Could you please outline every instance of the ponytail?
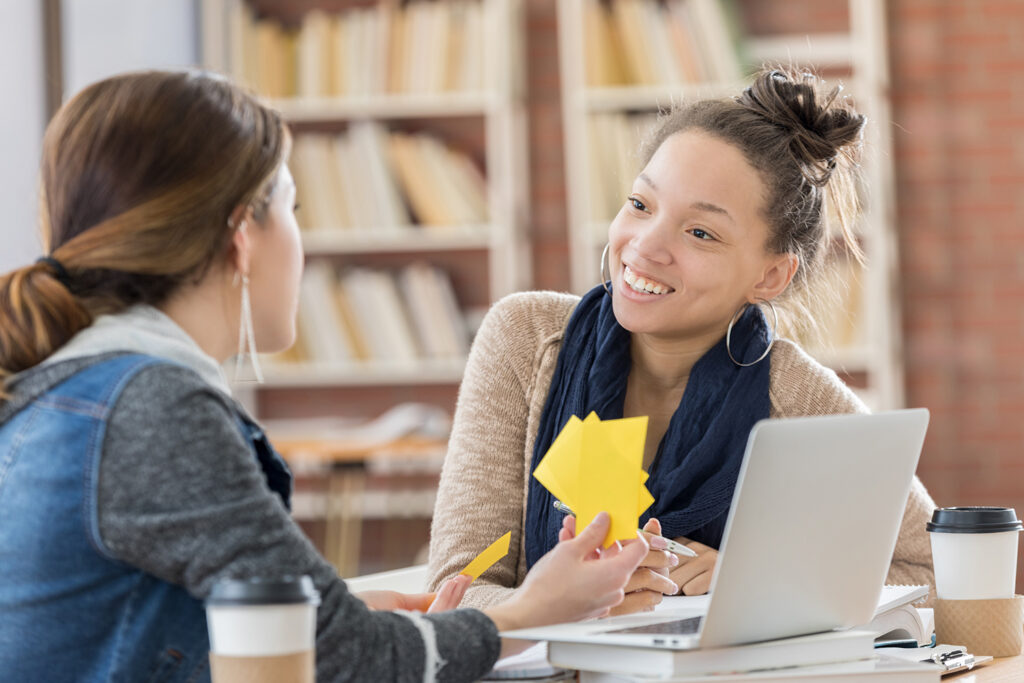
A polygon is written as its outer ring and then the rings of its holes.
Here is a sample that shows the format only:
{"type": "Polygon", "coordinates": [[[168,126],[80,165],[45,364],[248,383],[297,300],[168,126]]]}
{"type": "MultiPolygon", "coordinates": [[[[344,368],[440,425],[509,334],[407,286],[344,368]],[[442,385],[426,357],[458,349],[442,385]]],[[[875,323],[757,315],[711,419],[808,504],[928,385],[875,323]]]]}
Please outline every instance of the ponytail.
{"type": "Polygon", "coordinates": [[[13,375],[37,365],[72,338],[77,332],[92,324],[93,317],[58,278],[58,270],[42,260],[35,264],[0,276],[0,351],[0,388],[13,375]]]}

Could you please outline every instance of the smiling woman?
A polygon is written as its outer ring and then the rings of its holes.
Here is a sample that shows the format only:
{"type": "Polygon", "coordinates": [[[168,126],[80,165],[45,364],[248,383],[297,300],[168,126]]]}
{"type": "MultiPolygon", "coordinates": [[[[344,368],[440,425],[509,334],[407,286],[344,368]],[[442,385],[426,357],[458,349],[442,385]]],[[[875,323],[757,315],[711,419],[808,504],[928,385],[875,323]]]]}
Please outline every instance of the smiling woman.
{"type": "MultiPolygon", "coordinates": [[[[513,528],[513,551],[467,592],[466,602],[479,606],[499,603],[512,595],[530,566],[567,531],[552,507],[549,493],[529,476],[568,418],[595,411],[602,419],[649,416],[644,463],[655,502],[647,513],[645,530],[687,543],[700,555],[690,560],[653,549],[633,577],[618,613],[644,609],[671,593],[699,594],[708,590],[743,452],[751,427],[763,418],[867,411],[837,376],[778,334],[779,309],[788,314],[791,329],[814,328],[807,301],[829,295],[820,280],[833,232],[856,258],[860,253],[851,232],[856,213],[858,157],[864,120],[833,90],[822,96],[818,78],[772,69],[761,74],[736,98],[693,102],[664,116],[647,146],[642,167],[610,228],[602,265],[603,282],[581,298],[546,292],[515,295],[495,304],[477,336],[463,383],[434,516],[430,560],[433,586],[456,573],[482,541],[513,528]]],[[[888,578],[897,583],[933,583],[924,524],[934,505],[922,485],[915,479],[888,578]]]]}

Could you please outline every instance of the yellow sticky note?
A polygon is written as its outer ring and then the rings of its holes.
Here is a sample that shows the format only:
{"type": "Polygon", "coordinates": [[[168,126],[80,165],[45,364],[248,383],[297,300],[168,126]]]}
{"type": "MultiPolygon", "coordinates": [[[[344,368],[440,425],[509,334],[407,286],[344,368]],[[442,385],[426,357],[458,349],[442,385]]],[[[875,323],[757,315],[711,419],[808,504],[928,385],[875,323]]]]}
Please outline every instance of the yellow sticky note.
{"type": "Polygon", "coordinates": [[[594,412],[581,421],[575,417],[570,419],[535,470],[534,475],[552,494],[573,509],[577,518],[577,528],[582,529],[601,511],[607,511],[611,517],[611,527],[604,541],[605,548],[617,540],[627,540],[635,537],[639,517],[654,501],[645,484],[648,476],[642,467],[648,417],[641,417],[602,421],[594,412]]]}
{"type": "Polygon", "coordinates": [[[575,510],[573,506],[578,479],[579,459],[581,452],[583,422],[577,416],[571,416],[535,470],[533,476],[555,497],[575,510]]]}
{"type": "Polygon", "coordinates": [[[509,531],[493,543],[470,562],[459,574],[465,574],[470,576],[475,580],[485,571],[495,564],[498,561],[507,555],[510,544],[511,532],[509,531]]]}

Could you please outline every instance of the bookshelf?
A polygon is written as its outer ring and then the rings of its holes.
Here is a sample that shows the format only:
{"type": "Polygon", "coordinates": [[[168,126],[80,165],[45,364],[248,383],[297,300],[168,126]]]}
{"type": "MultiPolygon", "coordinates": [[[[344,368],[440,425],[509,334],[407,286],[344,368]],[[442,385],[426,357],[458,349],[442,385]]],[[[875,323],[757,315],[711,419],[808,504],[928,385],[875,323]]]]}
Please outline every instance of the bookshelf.
{"type": "MultiPolygon", "coordinates": [[[[468,328],[490,303],[533,282],[525,233],[526,147],[522,62],[522,9],[520,0],[368,1],[358,0],[202,0],[203,63],[251,87],[284,115],[296,139],[291,164],[298,186],[304,248],[309,266],[327,263],[338,274],[360,267],[393,275],[412,263],[426,263],[449,276],[458,307],[469,312],[468,328]]],[[[256,413],[268,418],[259,394],[284,388],[457,385],[465,362],[464,352],[453,358],[418,353],[415,362],[372,358],[343,360],[306,357],[298,362],[269,359],[264,387],[251,389],[256,413]]]]}
{"type": "Polygon", "coordinates": [[[868,119],[863,167],[868,194],[859,235],[868,266],[863,270],[851,263],[839,264],[843,309],[820,321],[827,341],[823,346],[808,345],[808,352],[838,372],[873,410],[903,407],[904,399],[901,349],[893,179],[885,9],[883,0],[797,0],[786,4],[785,0],[561,0],[558,4],[558,28],[568,209],[571,288],[579,294],[599,282],[598,262],[614,212],[608,202],[619,205],[638,169],[638,143],[659,110],[678,102],[736,94],[748,80],[746,74],[764,62],[812,68],[830,82],[841,81],[868,119]],[[618,31],[619,25],[644,26],[645,44],[638,46],[618,31]],[[687,65],[693,54],[706,55],[703,64],[687,65]],[[600,55],[602,51],[620,55],[616,60],[600,55]],[[678,45],[690,40],[690,53],[678,45]],[[665,51],[666,39],[675,51],[665,51]]]}
{"type": "Polygon", "coordinates": [[[425,445],[403,431],[369,448],[316,422],[382,419],[399,405],[430,405],[452,413],[473,330],[491,302],[533,283],[526,230],[527,154],[522,0],[200,0],[200,30],[204,64],[251,88],[287,119],[295,140],[290,165],[297,183],[306,267],[301,295],[296,350],[264,360],[265,384],[239,384],[238,395],[261,421],[296,473],[295,518],[343,577],[422,562],[413,552],[425,543],[447,434],[431,434],[425,445]]]}

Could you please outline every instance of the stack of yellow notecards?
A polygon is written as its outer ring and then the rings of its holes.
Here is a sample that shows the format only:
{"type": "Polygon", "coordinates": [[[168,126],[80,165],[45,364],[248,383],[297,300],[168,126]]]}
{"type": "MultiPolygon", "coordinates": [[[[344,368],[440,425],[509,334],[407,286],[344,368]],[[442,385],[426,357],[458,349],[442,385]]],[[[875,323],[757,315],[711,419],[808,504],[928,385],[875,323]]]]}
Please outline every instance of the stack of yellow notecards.
{"type": "Polygon", "coordinates": [[[642,468],[648,418],[646,416],[602,421],[593,411],[583,420],[572,416],[535,469],[533,476],[551,493],[575,512],[578,530],[582,530],[600,511],[607,511],[611,517],[611,527],[603,543],[606,548],[616,541],[635,538],[639,517],[655,501],[645,485],[648,475],[642,468]]]}

